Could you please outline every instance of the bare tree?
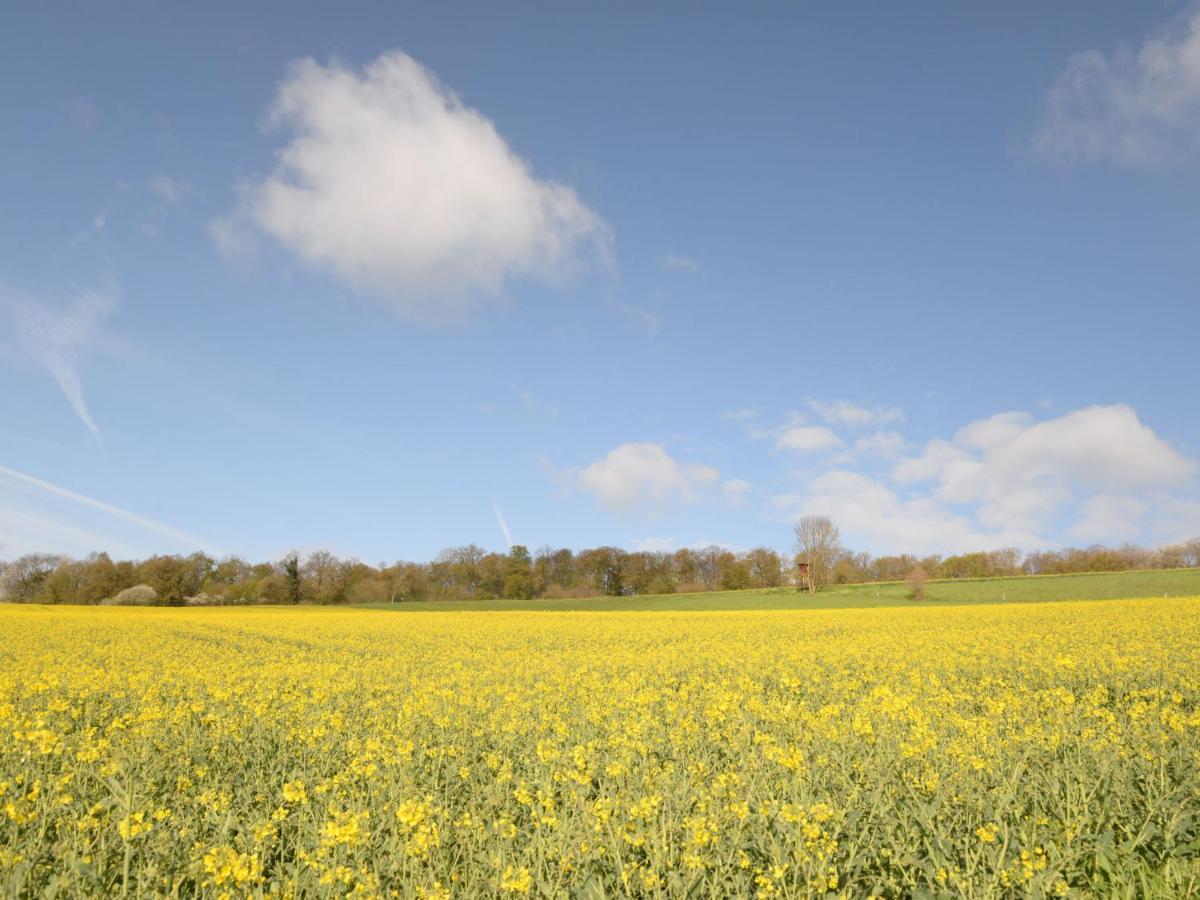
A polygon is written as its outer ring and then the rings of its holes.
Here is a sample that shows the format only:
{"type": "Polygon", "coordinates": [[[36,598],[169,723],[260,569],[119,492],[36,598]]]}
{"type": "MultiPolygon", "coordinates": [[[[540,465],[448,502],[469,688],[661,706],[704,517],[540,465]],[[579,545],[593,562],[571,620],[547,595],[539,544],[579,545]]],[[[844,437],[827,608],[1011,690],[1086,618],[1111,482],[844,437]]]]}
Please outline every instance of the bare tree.
{"type": "Polygon", "coordinates": [[[810,515],[802,518],[796,523],[794,530],[796,541],[797,563],[808,563],[808,585],[810,592],[814,592],[831,581],[834,565],[843,551],[840,545],[840,532],[828,516],[810,515]]]}

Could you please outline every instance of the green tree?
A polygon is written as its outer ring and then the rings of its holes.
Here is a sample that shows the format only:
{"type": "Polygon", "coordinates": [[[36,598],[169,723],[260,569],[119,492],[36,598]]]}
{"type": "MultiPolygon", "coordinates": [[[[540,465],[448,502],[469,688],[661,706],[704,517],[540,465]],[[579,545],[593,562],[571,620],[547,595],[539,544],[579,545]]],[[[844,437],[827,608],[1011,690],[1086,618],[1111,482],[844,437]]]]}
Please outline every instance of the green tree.
{"type": "Polygon", "coordinates": [[[13,602],[34,602],[46,581],[60,564],[61,557],[51,554],[27,554],[11,562],[4,568],[2,581],[0,581],[0,598],[13,602]]]}
{"type": "Polygon", "coordinates": [[[287,587],[287,601],[292,604],[299,604],[302,596],[302,578],[298,553],[293,553],[286,556],[283,562],[284,575],[287,587]]]}
{"type": "Polygon", "coordinates": [[[531,556],[527,548],[522,545],[515,545],[510,549],[505,566],[505,571],[502,590],[502,596],[507,599],[531,599],[534,593],[534,587],[531,556]]]}

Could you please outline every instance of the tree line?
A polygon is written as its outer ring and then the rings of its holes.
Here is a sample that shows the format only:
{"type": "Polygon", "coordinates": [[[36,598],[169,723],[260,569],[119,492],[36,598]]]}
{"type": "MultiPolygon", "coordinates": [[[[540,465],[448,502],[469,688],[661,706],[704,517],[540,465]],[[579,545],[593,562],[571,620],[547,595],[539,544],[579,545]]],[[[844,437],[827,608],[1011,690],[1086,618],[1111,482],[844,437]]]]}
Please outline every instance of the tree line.
{"type": "Polygon", "coordinates": [[[1015,547],[945,556],[904,554],[878,556],[847,550],[841,545],[839,528],[826,516],[810,515],[799,519],[794,527],[796,559],[808,572],[799,578],[799,587],[815,590],[826,585],[909,580],[979,578],[1031,575],[1045,575],[1200,567],[1200,538],[1151,549],[1128,543],[1115,547],[1096,544],[1088,547],[1038,551],[1024,554],[1015,547]]]}
{"type": "Polygon", "coordinates": [[[904,580],[917,569],[933,578],[965,578],[1200,566],[1200,539],[1152,550],[1132,545],[1042,551],[1027,554],[1011,549],[943,556],[873,555],[842,549],[836,528],[826,520],[806,537],[798,523],[796,554],[791,557],[764,546],[740,553],[717,546],[679,549],[673,552],[630,551],[608,546],[577,551],[544,547],[532,553],[519,544],[506,553],[489,552],[473,544],[447,549],[430,562],[399,562],[374,566],[319,550],[305,554],[293,553],[275,562],[250,563],[236,556],[218,560],[204,554],[158,555],[140,561],[114,560],[104,552],[79,560],[52,554],[30,554],[0,565],[0,599],[11,602],[88,604],[132,602],[166,604],[348,604],[468,599],[613,596],[796,586],[796,561],[809,562],[814,588],[832,584],[904,580]]]}

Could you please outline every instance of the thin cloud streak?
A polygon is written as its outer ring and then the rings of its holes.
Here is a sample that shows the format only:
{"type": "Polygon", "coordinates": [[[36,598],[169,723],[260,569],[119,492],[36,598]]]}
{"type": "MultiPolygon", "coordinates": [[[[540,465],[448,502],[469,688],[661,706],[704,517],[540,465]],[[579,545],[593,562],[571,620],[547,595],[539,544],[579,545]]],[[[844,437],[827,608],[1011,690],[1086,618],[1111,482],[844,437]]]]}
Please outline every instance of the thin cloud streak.
{"type": "Polygon", "coordinates": [[[493,508],[497,523],[505,539],[507,546],[510,550],[515,545],[507,522],[501,510],[497,500],[493,499],[493,508]]]}
{"type": "Polygon", "coordinates": [[[101,449],[104,445],[102,433],[92,416],[85,400],[79,372],[80,357],[93,339],[102,320],[117,309],[117,291],[111,279],[105,279],[100,288],[81,292],[66,310],[57,310],[35,302],[19,294],[6,293],[0,296],[0,305],[9,309],[15,322],[15,335],[22,350],[50,374],[79,419],[87,429],[101,449]]]}
{"type": "Polygon", "coordinates": [[[47,548],[52,543],[58,548],[69,546],[81,556],[105,547],[126,557],[137,556],[131,547],[104,536],[57,521],[41,517],[6,506],[0,506],[0,533],[4,539],[0,541],[0,559],[13,558],[28,553],[47,552],[47,548]]]}
{"type": "Polygon", "coordinates": [[[179,543],[195,547],[213,556],[222,556],[223,552],[202,539],[163,523],[78,493],[0,464],[0,478],[31,487],[99,511],[152,532],[169,538],[179,543]]]}

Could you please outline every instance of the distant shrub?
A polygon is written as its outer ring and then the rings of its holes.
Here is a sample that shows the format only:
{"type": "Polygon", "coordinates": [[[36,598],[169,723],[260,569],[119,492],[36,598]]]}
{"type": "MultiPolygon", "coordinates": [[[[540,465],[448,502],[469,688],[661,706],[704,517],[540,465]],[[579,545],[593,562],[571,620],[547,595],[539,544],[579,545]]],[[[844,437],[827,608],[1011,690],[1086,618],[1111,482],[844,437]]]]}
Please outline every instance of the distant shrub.
{"type": "Polygon", "coordinates": [[[917,566],[909,572],[906,578],[906,583],[909,590],[908,595],[909,599],[916,600],[923,600],[927,597],[925,589],[928,576],[923,567],[917,566]]]}
{"type": "Polygon", "coordinates": [[[676,587],[674,581],[669,578],[662,576],[658,576],[651,581],[648,587],[648,594],[672,594],[676,592],[676,587]]]}
{"type": "Polygon", "coordinates": [[[241,596],[216,594],[212,593],[201,593],[185,598],[184,606],[221,606],[246,605],[250,603],[249,599],[241,596]]]}
{"type": "Polygon", "coordinates": [[[115,595],[103,601],[103,605],[147,606],[155,604],[159,596],[154,588],[148,585],[137,585],[121,591],[115,595]]]}

